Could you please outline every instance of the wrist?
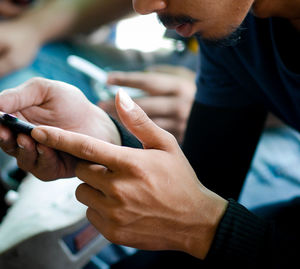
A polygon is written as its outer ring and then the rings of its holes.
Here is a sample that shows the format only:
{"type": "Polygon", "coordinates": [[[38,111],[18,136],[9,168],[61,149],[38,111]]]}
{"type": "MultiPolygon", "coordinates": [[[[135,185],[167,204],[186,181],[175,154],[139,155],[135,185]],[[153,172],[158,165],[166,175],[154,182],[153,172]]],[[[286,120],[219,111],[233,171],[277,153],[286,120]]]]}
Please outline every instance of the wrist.
{"type": "Polygon", "coordinates": [[[228,201],[207,189],[203,190],[207,199],[203,199],[203,195],[199,205],[199,209],[198,209],[200,213],[199,218],[199,223],[191,228],[190,236],[186,238],[185,243],[185,247],[184,251],[200,259],[205,259],[209,251],[215,236],[218,227],[221,220],[225,213],[226,209],[228,205],[228,201]],[[205,212],[205,214],[202,213],[205,212]]]}
{"type": "Polygon", "coordinates": [[[117,127],[110,117],[109,117],[107,113],[106,113],[97,106],[96,105],[92,105],[91,111],[88,115],[95,115],[92,120],[91,118],[88,119],[90,127],[88,129],[92,130],[90,134],[87,135],[89,135],[98,138],[107,142],[110,143],[117,145],[121,145],[121,137],[119,131],[117,127]],[[95,127],[99,126],[100,130],[95,127]]]}

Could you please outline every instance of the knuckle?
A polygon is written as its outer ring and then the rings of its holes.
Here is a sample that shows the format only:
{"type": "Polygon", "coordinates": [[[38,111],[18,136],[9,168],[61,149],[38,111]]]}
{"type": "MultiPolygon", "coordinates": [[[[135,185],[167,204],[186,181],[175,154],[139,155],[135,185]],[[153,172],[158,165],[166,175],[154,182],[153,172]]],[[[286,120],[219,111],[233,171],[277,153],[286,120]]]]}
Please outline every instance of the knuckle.
{"type": "Polygon", "coordinates": [[[85,188],[84,183],[80,184],[76,189],[75,194],[77,200],[80,201],[82,200],[82,194],[85,188]]]}
{"type": "Polygon", "coordinates": [[[122,202],[124,201],[125,194],[124,191],[120,185],[120,182],[112,182],[110,186],[109,193],[110,195],[115,201],[122,202]]]}
{"type": "Polygon", "coordinates": [[[50,85],[49,84],[49,80],[46,79],[42,77],[35,77],[28,79],[25,85],[27,86],[25,87],[38,87],[40,89],[46,90],[48,89],[50,85]]]}
{"type": "Polygon", "coordinates": [[[112,208],[114,209],[110,209],[109,215],[108,217],[110,220],[111,221],[115,224],[119,226],[122,226],[126,224],[126,221],[124,217],[123,218],[122,210],[118,208],[112,208]]]}
{"type": "Polygon", "coordinates": [[[118,198],[119,194],[118,195],[119,191],[119,188],[115,182],[111,182],[109,190],[111,196],[115,198],[118,198]]]}
{"type": "Polygon", "coordinates": [[[29,85],[40,84],[44,82],[44,79],[41,77],[32,77],[34,78],[30,78],[28,81],[28,83],[29,85]]]}
{"type": "Polygon", "coordinates": [[[86,216],[88,220],[92,223],[94,223],[95,215],[95,214],[94,210],[89,207],[88,207],[86,211],[86,216]]]}
{"type": "Polygon", "coordinates": [[[95,152],[95,148],[93,144],[92,144],[87,141],[84,141],[80,144],[79,149],[80,147],[80,152],[81,152],[86,156],[94,156],[95,152]]]}
{"type": "Polygon", "coordinates": [[[142,112],[144,113],[132,113],[131,120],[134,126],[138,128],[141,128],[147,124],[150,120],[147,116],[146,113],[142,112]]]}
{"type": "Polygon", "coordinates": [[[54,134],[50,136],[52,137],[47,136],[46,144],[50,144],[51,146],[55,148],[59,148],[60,146],[64,144],[64,140],[63,135],[58,132],[54,132],[56,133],[52,133],[54,134]]]}
{"type": "MultiPolygon", "coordinates": [[[[147,173],[145,169],[145,160],[141,158],[137,159],[133,159],[129,165],[127,166],[127,170],[132,176],[140,178],[144,178],[147,173]]],[[[122,188],[123,193],[124,192],[124,188],[122,188]]],[[[124,196],[126,194],[125,192],[124,196]]]]}
{"type": "Polygon", "coordinates": [[[175,145],[177,145],[177,141],[175,136],[171,133],[164,130],[163,129],[163,133],[164,139],[168,141],[168,143],[169,143],[174,146],[175,145]]]}
{"type": "Polygon", "coordinates": [[[86,179],[87,178],[86,169],[80,162],[77,162],[75,165],[75,176],[80,179],[84,182],[86,179]]]}

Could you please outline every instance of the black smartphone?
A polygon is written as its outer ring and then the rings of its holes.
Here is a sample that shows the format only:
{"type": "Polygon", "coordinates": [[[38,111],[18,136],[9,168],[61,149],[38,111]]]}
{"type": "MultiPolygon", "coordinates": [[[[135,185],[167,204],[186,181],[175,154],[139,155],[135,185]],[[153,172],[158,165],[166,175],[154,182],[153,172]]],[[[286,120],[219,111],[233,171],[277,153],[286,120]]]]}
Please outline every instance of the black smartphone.
{"type": "Polygon", "coordinates": [[[13,115],[1,112],[0,113],[0,123],[12,130],[15,133],[23,133],[27,135],[30,135],[35,125],[32,124],[19,119],[13,115]]]}

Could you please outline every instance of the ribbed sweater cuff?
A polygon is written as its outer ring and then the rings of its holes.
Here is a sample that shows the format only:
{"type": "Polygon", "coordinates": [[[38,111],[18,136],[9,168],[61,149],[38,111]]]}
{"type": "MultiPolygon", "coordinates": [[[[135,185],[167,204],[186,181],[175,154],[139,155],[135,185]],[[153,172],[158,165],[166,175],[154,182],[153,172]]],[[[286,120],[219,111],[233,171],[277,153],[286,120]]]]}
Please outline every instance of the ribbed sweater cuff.
{"type": "Polygon", "coordinates": [[[218,263],[222,263],[231,267],[246,268],[257,264],[261,259],[263,244],[266,235],[268,223],[256,216],[241,205],[236,202],[232,199],[229,199],[229,205],[220,223],[211,248],[206,259],[208,261],[218,260],[218,263]]]}

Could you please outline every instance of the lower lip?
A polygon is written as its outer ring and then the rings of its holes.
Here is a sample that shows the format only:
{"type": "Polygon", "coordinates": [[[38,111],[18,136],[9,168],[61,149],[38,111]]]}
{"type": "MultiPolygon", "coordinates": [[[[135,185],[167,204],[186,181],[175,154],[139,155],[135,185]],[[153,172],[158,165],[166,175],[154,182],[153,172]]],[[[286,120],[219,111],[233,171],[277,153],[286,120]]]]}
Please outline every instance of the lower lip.
{"type": "Polygon", "coordinates": [[[184,37],[190,37],[192,34],[192,29],[193,31],[192,27],[193,28],[191,23],[184,23],[186,24],[182,24],[176,27],[175,29],[178,34],[184,37]]]}

